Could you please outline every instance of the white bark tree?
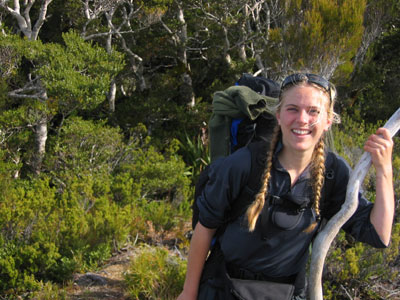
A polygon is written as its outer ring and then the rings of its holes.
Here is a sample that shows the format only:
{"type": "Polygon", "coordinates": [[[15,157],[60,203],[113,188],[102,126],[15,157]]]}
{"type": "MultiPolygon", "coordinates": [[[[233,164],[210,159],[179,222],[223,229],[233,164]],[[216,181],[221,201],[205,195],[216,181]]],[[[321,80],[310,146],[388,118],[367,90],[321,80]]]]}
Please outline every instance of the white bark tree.
{"type": "MultiPolygon", "coordinates": [[[[105,47],[108,53],[111,53],[113,44],[118,41],[120,46],[128,57],[130,63],[130,67],[138,81],[138,87],[140,91],[144,91],[148,87],[143,71],[143,58],[132,50],[126,38],[134,39],[134,35],[139,31],[149,27],[153,22],[150,17],[144,21],[139,28],[135,28],[132,23],[133,20],[139,21],[138,14],[143,12],[141,6],[137,6],[136,2],[132,0],[82,0],[84,11],[84,15],[87,20],[82,30],[82,37],[86,40],[105,39],[105,47]],[[107,25],[107,30],[99,32],[98,27],[94,30],[89,29],[91,23],[96,20],[104,18],[107,25]],[[118,13],[118,18],[114,17],[118,13]]],[[[115,78],[111,83],[108,95],[109,108],[111,112],[115,111],[115,100],[117,89],[117,79],[115,78]]],[[[121,86],[121,91],[124,92],[123,86],[121,86]]]]}
{"type": "Polygon", "coordinates": [[[30,15],[31,10],[36,1],[37,0],[22,0],[24,1],[16,0],[0,0],[0,6],[14,18],[17,22],[19,28],[24,35],[30,40],[37,40],[39,32],[43,25],[45,21],[48,7],[52,0],[43,0],[39,1],[41,6],[39,11],[39,15],[33,25],[32,20],[30,15]],[[12,2],[12,6],[10,5],[12,2]]]}
{"type": "Polygon", "coordinates": [[[188,61],[188,31],[187,24],[185,19],[185,15],[184,2],[176,0],[174,2],[176,6],[176,18],[178,21],[178,25],[175,30],[170,28],[163,20],[161,16],[160,20],[161,24],[171,38],[173,46],[176,50],[177,58],[179,62],[184,68],[184,72],[180,75],[181,83],[180,90],[179,94],[182,101],[191,107],[195,107],[195,96],[193,91],[192,80],[190,73],[190,65],[188,61]]]}
{"type": "MultiPolygon", "coordinates": [[[[36,1],[34,0],[26,0],[22,1],[16,0],[0,0],[0,6],[17,21],[18,29],[22,32],[24,36],[33,41],[38,39],[39,32],[45,21],[48,7],[52,0],[43,0],[39,1],[40,7],[38,16],[35,22],[32,21],[30,13],[32,8],[36,1]]],[[[46,113],[42,112],[38,112],[37,117],[37,121],[34,127],[36,152],[32,162],[34,173],[39,174],[40,172],[42,161],[44,157],[47,137],[47,127],[48,119],[46,113]]],[[[39,77],[33,77],[29,74],[28,81],[22,88],[9,92],[10,97],[31,99],[35,99],[43,103],[47,101],[47,94],[45,89],[41,82],[39,77]]]]}

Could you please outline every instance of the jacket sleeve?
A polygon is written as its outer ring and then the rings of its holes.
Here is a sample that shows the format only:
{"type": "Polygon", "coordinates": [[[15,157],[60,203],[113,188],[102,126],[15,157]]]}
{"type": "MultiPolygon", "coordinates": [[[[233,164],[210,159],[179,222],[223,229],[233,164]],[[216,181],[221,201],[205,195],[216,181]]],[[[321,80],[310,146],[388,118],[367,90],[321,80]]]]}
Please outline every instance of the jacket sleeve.
{"type": "MultiPolygon", "coordinates": [[[[358,241],[366,243],[377,248],[383,248],[387,247],[381,240],[370,220],[370,214],[374,204],[368,201],[363,195],[361,190],[358,197],[359,202],[357,209],[353,216],[343,225],[342,229],[353,236],[358,241]]],[[[351,169],[347,162],[342,158],[338,156],[337,159],[337,165],[335,173],[335,182],[331,194],[327,196],[326,205],[326,209],[323,213],[324,217],[329,219],[339,211],[345,200],[347,187],[351,171],[351,169]]]]}
{"type": "Polygon", "coordinates": [[[217,228],[223,224],[226,219],[225,215],[229,210],[240,193],[241,189],[248,180],[251,162],[250,152],[245,146],[222,160],[217,164],[210,166],[209,180],[205,186],[201,194],[198,199],[199,215],[199,222],[204,226],[208,228],[217,228]]]}

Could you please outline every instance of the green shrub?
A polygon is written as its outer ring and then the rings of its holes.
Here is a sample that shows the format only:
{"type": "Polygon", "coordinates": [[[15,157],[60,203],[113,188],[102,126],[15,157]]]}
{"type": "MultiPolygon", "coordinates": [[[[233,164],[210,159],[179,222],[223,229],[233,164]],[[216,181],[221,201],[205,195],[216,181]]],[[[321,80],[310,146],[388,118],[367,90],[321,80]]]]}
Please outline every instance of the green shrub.
{"type": "Polygon", "coordinates": [[[90,173],[95,173],[104,172],[111,173],[120,160],[126,150],[127,145],[122,142],[124,138],[119,129],[107,126],[105,121],[99,121],[97,122],[85,120],[79,117],[71,117],[66,119],[64,124],[57,136],[50,136],[49,143],[49,149],[46,161],[46,167],[52,172],[53,176],[59,178],[62,182],[64,177],[71,173],[81,176],[81,172],[90,173]]]}
{"type": "Polygon", "coordinates": [[[11,290],[15,293],[27,290],[34,291],[39,288],[39,282],[43,280],[54,280],[58,282],[64,281],[70,278],[73,272],[95,268],[110,256],[113,249],[126,240],[131,227],[130,207],[121,207],[112,201],[109,187],[111,183],[108,176],[86,174],[83,179],[73,175],[65,181],[66,187],[63,192],[57,191],[46,177],[28,180],[14,180],[8,188],[3,190],[0,197],[0,292],[11,290]]]}
{"type": "Polygon", "coordinates": [[[186,265],[185,261],[171,254],[164,248],[143,246],[133,260],[129,270],[125,278],[128,292],[133,299],[142,299],[163,300],[176,299],[176,298],[182,289],[186,271],[186,265]]]}
{"type": "Polygon", "coordinates": [[[75,260],[80,267],[81,271],[98,266],[99,264],[110,256],[113,249],[121,243],[125,242],[129,231],[130,215],[130,211],[128,207],[122,207],[112,201],[112,194],[110,193],[111,177],[101,174],[86,174],[81,178],[77,176],[73,176],[66,183],[66,189],[60,196],[59,204],[62,215],[59,226],[60,233],[62,237],[59,241],[62,254],[67,258],[75,260]]]}
{"type": "Polygon", "coordinates": [[[176,151],[176,143],[168,149],[166,153],[159,153],[155,148],[151,146],[147,149],[139,148],[134,150],[132,154],[133,159],[132,162],[124,164],[120,169],[115,177],[115,184],[112,190],[118,195],[116,198],[124,203],[128,203],[138,198],[155,199],[153,200],[164,199],[176,202],[182,202],[188,198],[190,181],[186,174],[186,167],[182,159],[174,154],[176,151]],[[129,179],[128,184],[125,182],[129,179]]]}
{"type": "Polygon", "coordinates": [[[209,153],[208,141],[204,141],[205,135],[203,134],[191,139],[186,132],[184,137],[181,137],[180,144],[180,151],[185,161],[189,166],[190,174],[194,183],[197,179],[202,170],[209,164],[211,159],[209,153]]]}
{"type": "Polygon", "coordinates": [[[40,284],[40,288],[37,292],[32,293],[31,298],[35,300],[66,300],[68,299],[66,291],[57,285],[50,282],[45,282],[47,283],[42,283],[40,284]]]}
{"type": "Polygon", "coordinates": [[[56,264],[60,256],[57,244],[57,222],[59,218],[59,212],[56,207],[55,191],[50,187],[47,180],[38,180],[25,181],[21,180],[12,182],[12,185],[0,196],[0,247],[0,291],[5,291],[11,289],[16,291],[21,290],[35,290],[38,286],[38,281],[45,278],[56,264]]]}

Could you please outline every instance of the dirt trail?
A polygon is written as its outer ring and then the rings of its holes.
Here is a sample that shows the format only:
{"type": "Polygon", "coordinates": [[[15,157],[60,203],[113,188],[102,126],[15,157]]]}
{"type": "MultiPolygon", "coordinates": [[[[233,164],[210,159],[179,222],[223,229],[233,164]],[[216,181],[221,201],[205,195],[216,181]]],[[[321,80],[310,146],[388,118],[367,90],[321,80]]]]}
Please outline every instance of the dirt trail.
{"type": "MultiPolygon", "coordinates": [[[[131,245],[129,245],[122,249],[115,255],[102,267],[100,271],[94,273],[78,274],[74,276],[74,285],[67,289],[67,296],[69,300],[102,300],[106,299],[113,300],[127,300],[131,299],[127,294],[124,279],[124,275],[128,270],[133,257],[138,254],[138,248],[134,246],[136,242],[131,245]]],[[[157,232],[149,221],[149,228],[147,234],[150,239],[149,244],[156,245],[163,245],[169,248],[175,248],[175,245],[179,242],[183,242],[176,238],[176,232],[157,232]]],[[[190,232],[191,228],[191,222],[185,222],[179,232],[190,232]]]]}
{"type": "Polygon", "coordinates": [[[131,258],[134,254],[133,250],[126,249],[111,258],[105,266],[99,271],[94,273],[78,274],[74,276],[74,283],[72,287],[67,290],[68,299],[75,300],[97,300],[102,299],[117,300],[128,300],[129,298],[124,289],[124,274],[129,268],[131,258]]]}

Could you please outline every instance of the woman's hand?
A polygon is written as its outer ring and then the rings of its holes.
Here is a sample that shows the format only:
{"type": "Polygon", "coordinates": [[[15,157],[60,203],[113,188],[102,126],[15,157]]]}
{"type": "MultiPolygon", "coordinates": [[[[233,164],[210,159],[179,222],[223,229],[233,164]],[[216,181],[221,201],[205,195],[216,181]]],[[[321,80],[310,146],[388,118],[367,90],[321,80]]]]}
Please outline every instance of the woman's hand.
{"type": "Polygon", "coordinates": [[[392,224],[394,216],[394,192],[393,185],[392,162],[393,141],[388,130],[384,128],[379,128],[376,132],[376,134],[371,135],[365,143],[364,150],[370,153],[372,164],[374,165],[376,172],[376,199],[370,217],[371,222],[385,245],[389,245],[391,234],[392,224]]]}
{"type": "Polygon", "coordinates": [[[378,173],[382,172],[385,174],[392,171],[392,159],[393,141],[390,135],[390,132],[385,128],[379,128],[376,132],[376,134],[372,134],[365,143],[364,150],[371,154],[371,160],[377,172],[378,173]]]}

